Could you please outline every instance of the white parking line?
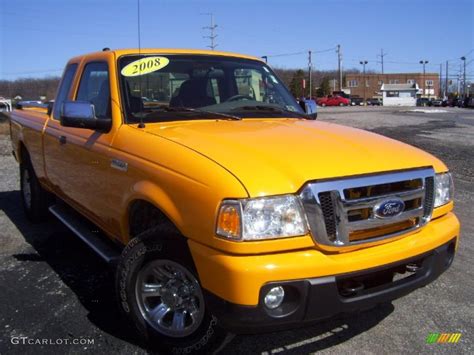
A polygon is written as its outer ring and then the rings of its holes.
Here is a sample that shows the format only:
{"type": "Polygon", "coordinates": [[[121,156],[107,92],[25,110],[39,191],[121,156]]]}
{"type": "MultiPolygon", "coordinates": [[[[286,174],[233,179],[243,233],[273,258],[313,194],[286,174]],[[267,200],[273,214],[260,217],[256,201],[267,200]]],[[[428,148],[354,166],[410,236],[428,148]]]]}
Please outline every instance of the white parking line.
{"type": "Polygon", "coordinates": [[[286,351],[295,349],[324,339],[334,335],[344,330],[348,330],[348,325],[344,324],[327,332],[308,339],[303,340],[292,344],[285,345],[282,347],[276,348],[269,351],[265,351],[260,354],[265,355],[275,354],[286,351]]]}

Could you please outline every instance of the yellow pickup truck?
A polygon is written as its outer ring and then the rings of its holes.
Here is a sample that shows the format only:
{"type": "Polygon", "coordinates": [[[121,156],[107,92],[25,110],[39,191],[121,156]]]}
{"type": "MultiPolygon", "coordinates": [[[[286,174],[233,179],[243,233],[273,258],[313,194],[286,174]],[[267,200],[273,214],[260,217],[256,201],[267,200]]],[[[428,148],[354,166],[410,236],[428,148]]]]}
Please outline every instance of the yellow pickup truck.
{"type": "Polygon", "coordinates": [[[116,269],[116,292],[121,311],[147,343],[177,353],[208,351],[221,340],[226,331],[243,333],[281,329],[369,307],[400,297],[434,280],[452,264],[461,228],[453,210],[453,184],[451,175],[443,162],[417,148],[365,131],[318,121],[309,105],[300,106],[271,68],[257,58],[231,53],[174,49],[106,50],[73,58],[67,64],[54,103],[44,108],[20,108],[11,113],[11,136],[13,153],[19,163],[23,206],[32,221],[41,221],[49,210],[116,269]]]}

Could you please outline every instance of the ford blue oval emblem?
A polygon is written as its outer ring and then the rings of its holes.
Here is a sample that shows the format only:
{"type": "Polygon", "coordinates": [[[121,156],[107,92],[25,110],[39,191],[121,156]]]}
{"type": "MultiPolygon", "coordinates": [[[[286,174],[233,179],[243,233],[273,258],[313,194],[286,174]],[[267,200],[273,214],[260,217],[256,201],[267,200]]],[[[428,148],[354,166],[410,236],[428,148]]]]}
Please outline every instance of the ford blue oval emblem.
{"type": "Polygon", "coordinates": [[[389,218],[394,217],[400,215],[404,211],[405,207],[405,203],[400,199],[392,199],[381,202],[374,207],[374,215],[379,218],[389,218]]]}

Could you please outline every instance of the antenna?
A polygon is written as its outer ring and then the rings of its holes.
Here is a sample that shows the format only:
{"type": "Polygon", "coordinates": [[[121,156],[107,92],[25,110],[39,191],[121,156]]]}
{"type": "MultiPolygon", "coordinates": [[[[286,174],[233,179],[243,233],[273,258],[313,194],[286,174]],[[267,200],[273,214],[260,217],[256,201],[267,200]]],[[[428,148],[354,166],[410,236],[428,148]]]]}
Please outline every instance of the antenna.
{"type": "Polygon", "coordinates": [[[208,47],[212,50],[216,50],[214,49],[218,46],[215,42],[216,37],[217,39],[217,34],[215,34],[215,31],[218,26],[217,24],[214,24],[214,17],[213,13],[205,13],[201,15],[209,15],[211,18],[211,22],[210,26],[203,27],[203,29],[211,31],[209,36],[203,36],[203,38],[207,38],[210,39],[210,45],[206,46],[208,47]]]}
{"type": "Polygon", "coordinates": [[[141,34],[140,21],[141,23],[140,16],[140,0],[137,0],[137,24],[138,44],[139,56],[141,53],[141,34]]]}
{"type": "MultiPolygon", "coordinates": [[[[140,12],[140,0],[137,0],[137,16],[138,24],[137,28],[138,34],[138,52],[140,58],[141,56],[141,41],[140,12]]],[[[142,84],[141,75],[141,64],[139,67],[140,72],[139,75],[139,85],[140,99],[141,101],[142,91],[142,87],[141,82],[142,84]]],[[[145,128],[145,126],[143,120],[143,115],[141,111],[139,114],[140,121],[138,127],[139,128],[145,128]]]]}

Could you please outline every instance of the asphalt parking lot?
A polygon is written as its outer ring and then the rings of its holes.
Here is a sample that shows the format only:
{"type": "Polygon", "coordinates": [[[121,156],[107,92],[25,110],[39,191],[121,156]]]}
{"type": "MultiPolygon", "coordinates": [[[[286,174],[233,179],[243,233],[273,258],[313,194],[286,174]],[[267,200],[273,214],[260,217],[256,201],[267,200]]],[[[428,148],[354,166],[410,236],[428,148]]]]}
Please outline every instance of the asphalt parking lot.
{"type": "MultiPolygon", "coordinates": [[[[304,354],[319,352],[331,354],[348,353],[378,354],[383,353],[473,353],[474,327],[474,240],[474,110],[451,108],[427,108],[425,112],[413,111],[414,108],[364,107],[320,108],[319,120],[367,129],[421,148],[441,158],[454,173],[456,192],[455,196],[456,212],[462,223],[462,237],[457,256],[451,268],[432,284],[390,304],[383,304],[374,309],[357,314],[343,316],[307,327],[278,333],[229,337],[219,353],[226,354],[271,354],[275,353],[304,354]],[[463,333],[459,344],[425,344],[428,333],[463,333]]],[[[52,217],[45,223],[33,226],[26,219],[21,209],[17,166],[10,152],[10,144],[5,125],[0,124],[0,354],[13,353],[40,354],[45,353],[94,353],[142,354],[147,352],[139,347],[127,328],[119,320],[113,299],[113,274],[101,260],[70,232],[52,217]],[[85,339],[81,344],[39,345],[15,344],[19,338],[62,340],[85,339]]]]}

